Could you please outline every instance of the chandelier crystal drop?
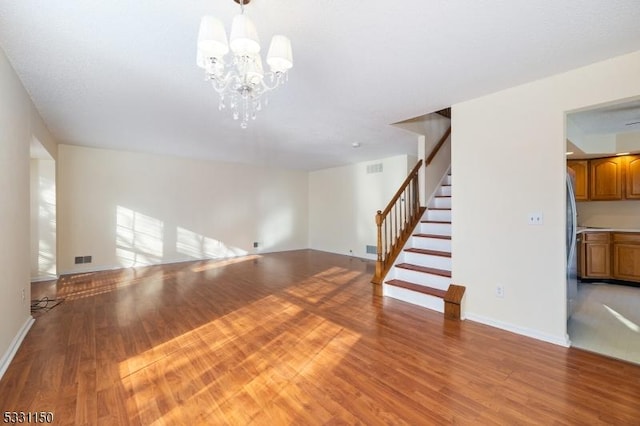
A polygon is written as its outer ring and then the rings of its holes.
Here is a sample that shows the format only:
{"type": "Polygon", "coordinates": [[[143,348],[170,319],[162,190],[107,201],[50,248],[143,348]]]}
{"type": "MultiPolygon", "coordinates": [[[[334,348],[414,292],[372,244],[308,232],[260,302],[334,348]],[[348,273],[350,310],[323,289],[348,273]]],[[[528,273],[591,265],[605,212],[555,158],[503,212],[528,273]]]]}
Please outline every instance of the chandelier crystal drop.
{"type": "Polygon", "coordinates": [[[262,99],[262,95],[287,82],[287,72],[293,65],[290,39],[282,35],[273,35],[266,58],[270,71],[265,73],[260,55],[261,48],[256,28],[248,16],[244,14],[244,6],[250,0],[235,0],[240,3],[241,13],[235,16],[232,22],[229,42],[223,23],[213,16],[204,16],[201,20],[198,37],[197,54],[197,65],[205,70],[205,79],[211,82],[215,91],[219,94],[219,110],[230,108],[234,120],[240,120],[241,129],[247,128],[250,119],[255,119],[257,114],[267,102],[267,98],[262,99]]]}

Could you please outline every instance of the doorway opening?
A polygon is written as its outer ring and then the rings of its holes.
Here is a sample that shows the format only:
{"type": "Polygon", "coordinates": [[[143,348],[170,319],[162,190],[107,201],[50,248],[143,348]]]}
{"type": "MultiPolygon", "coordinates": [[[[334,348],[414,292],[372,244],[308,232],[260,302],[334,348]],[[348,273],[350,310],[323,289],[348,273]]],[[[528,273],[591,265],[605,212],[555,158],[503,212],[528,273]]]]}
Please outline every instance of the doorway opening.
{"type": "Polygon", "coordinates": [[[38,140],[34,136],[31,141],[30,152],[31,156],[30,163],[30,222],[31,282],[52,280],[57,278],[57,270],[56,266],[57,260],[56,207],[56,167],[55,160],[38,140]]]}
{"type": "Polygon", "coordinates": [[[572,346],[640,364],[640,98],[632,98],[569,113],[566,117],[567,166],[574,173],[577,220],[577,293],[574,297],[567,324],[567,330],[572,346]]]}

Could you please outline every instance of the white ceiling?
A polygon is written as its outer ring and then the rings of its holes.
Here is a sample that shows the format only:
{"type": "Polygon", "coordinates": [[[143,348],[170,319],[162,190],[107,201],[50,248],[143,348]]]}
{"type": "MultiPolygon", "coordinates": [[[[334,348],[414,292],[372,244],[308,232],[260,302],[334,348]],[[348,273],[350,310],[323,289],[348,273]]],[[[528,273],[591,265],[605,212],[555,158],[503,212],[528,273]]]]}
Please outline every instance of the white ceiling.
{"type": "Polygon", "coordinates": [[[566,124],[568,158],[577,159],[595,158],[622,153],[640,153],[640,98],[630,100],[624,100],[568,114],[566,124]]]}
{"type": "Polygon", "coordinates": [[[583,133],[588,135],[597,134],[604,134],[636,132],[640,131],[640,100],[632,100],[634,101],[623,102],[584,111],[569,114],[569,117],[573,123],[578,126],[583,133]]]}
{"type": "Polygon", "coordinates": [[[72,1],[0,0],[0,43],[55,138],[62,143],[298,168],[311,170],[417,151],[414,134],[389,125],[491,92],[640,49],[640,2],[636,0],[406,0],[402,2],[371,0],[364,2],[329,0],[302,1],[254,0],[245,9],[255,22],[264,46],[275,32],[290,36],[294,51],[294,65],[287,85],[270,95],[270,103],[244,131],[227,111],[217,111],[217,98],[195,64],[195,49],[199,20],[203,14],[215,14],[228,25],[240,7],[231,0],[94,0],[72,1]],[[352,142],[361,142],[361,148],[353,149],[352,142]]]}

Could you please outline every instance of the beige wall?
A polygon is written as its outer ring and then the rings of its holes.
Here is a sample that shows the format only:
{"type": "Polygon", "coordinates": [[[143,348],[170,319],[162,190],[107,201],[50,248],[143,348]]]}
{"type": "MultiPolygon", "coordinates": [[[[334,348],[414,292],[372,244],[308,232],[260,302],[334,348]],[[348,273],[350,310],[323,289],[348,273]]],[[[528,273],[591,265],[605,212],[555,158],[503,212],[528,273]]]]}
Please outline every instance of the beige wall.
{"type": "Polygon", "coordinates": [[[403,155],[345,166],[309,172],[309,245],[314,249],[364,258],[375,259],[375,255],[366,253],[366,245],[377,245],[375,218],[376,211],[384,209],[417,161],[415,157],[403,155]],[[382,173],[367,174],[367,165],[382,163],[383,169],[382,173]]]}
{"type": "Polygon", "coordinates": [[[307,248],[307,173],[235,164],[60,145],[58,163],[59,208],[61,212],[58,222],[59,257],[59,274],[208,258],[220,258],[253,253],[307,248]],[[93,256],[92,264],[74,264],[74,256],[93,256]],[[259,242],[258,250],[253,248],[253,242],[259,242]]]}
{"type": "Polygon", "coordinates": [[[565,113],[592,106],[640,96],[640,51],[458,104],[453,106],[452,168],[455,172],[453,190],[453,281],[467,286],[466,303],[467,318],[560,344],[566,344],[565,173],[565,113]],[[527,225],[527,215],[531,212],[543,212],[544,224],[540,226],[527,225]],[[497,285],[504,285],[504,298],[497,298],[494,291],[497,285]]]}
{"type": "Polygon", "coordinates": [[[603,201],[577,202],[578,224],[582,226],[606,228],[612,228],[633,229],[640,230],[640,200],[628,200],[624,201],[603,201]]]}
{"type": "Polygon", "coordinates": [[[43,141],[55,156],[55,143],[43,123],[29,97],[2,50],[0,50],[0,234],[3,240],[0,258],[0,377],[10,361],[22,337],[32,322],[29,309],[30,291],[30,245],[29,241],[30,227],[30,142],[34,136],[43,141]]]}

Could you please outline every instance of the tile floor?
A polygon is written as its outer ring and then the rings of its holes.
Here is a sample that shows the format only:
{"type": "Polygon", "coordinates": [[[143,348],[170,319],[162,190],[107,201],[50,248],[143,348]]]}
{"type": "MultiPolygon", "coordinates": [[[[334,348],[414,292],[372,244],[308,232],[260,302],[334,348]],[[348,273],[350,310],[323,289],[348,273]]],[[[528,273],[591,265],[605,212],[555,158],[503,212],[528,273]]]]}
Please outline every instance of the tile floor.
{"type": "Polygon", "coordinates": [[[635,287],[603,283],[579,283],[577,301],[574,312],[568,323],[568,332],[571,340],[572,346],[640,364],[640,287],[635,287]]]}

